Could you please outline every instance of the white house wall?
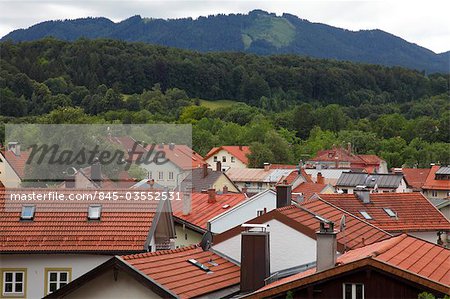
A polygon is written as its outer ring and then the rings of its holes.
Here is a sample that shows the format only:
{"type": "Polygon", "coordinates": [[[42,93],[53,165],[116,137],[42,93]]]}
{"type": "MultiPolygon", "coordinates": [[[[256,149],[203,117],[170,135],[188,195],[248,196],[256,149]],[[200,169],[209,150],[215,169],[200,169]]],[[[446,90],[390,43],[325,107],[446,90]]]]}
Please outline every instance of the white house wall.
{"type": "Polygon", "coordinates": [[[227,170],[230,168],[247,168],[247,165],[245,164],[237,158],[235,157],[235,161],[231,163],[231,157],[235,156],[231,155],[228,151],[222,149],[206,160],[206,161],[211,168],[215,170],[216,168],[216,162],[214,161],[214,157],[215,155],[217,157],[217,161],[220,161],[221,163],[222,170],[227,170]],[[222,160],[224,156],[226,158],[226,162],[222,162],[222,160]]]}
{"type": "MultiPolygon", "coordinates": [[[[270,237],[270,265],[271,273],[316,261],[316,241],[313,239],[276,220],[271,220],[265,223],[269,224],[270,237]]],[[[240,262],[241,256],[241,236],[237,235],[216,245],[213,245],[213,249],[230,257],[235,260],[240,262]]]]}
{"type": "Polygon", "coordinates": [[[0,153],[0,180],[6,188],[15,188],[20,187],[21,181],[21,180],[17,174],[6,160],[4,156],[0,153]]]}
{"type": "Polygon", "coordinates": [[[27,268],[26,283],[26,288],[27,298],[41,298],[44,296],[45,274],[45,268],[68,268],[72,269],[71,278],[73,280],[101,264],[112,257],[104,255],[60,254],[13,254],[4,254],[0,256],[0,269],[9,268],[27,268]]]}

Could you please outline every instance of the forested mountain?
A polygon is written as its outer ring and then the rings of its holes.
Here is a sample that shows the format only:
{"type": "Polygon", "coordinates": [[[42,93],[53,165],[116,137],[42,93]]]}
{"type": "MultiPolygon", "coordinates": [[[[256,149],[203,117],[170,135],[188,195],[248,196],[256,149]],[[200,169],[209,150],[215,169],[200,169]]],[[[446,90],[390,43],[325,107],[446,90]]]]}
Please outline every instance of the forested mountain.
{"type": "Polygon", "coordinates": [[[205,52],[216,51],[240,51],[259,54],[299,54],[313,57],[371,63],[392,66],[397,65],[429,72],[449,72],[450,52],[438,54],[381,30],[364,30],[355,32],[318,23],[313,23],[289,14],[278,16],[259,10],[255,10],[247,14],[236,14],[201,17],[195,20],[191,18],[168,20],[142,18],[136,15],[117,24],[105,18],[92,18],[58,21],[49,21],[37,24],[27,29],[14,30],[1,40],[29,41],[51,36],[64,40],[72,41],[82,37],[91,39],[96,38],[106,38],[149,43],[205,52]]]}

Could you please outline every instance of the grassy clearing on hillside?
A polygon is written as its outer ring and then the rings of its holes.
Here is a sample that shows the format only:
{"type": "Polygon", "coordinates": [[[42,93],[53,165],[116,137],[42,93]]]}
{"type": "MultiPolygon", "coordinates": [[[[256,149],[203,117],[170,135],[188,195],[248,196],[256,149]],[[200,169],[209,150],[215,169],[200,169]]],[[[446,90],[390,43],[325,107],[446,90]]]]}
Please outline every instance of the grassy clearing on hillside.
{"type": "Polygon", "coordinates": [[[237,103],[236,101],[228,100],[220,100],[212,101],[204,100],[200,100],[200,105],[206,107],[210,109],[214,109],[232,106],[233,105],[237,103]]]}

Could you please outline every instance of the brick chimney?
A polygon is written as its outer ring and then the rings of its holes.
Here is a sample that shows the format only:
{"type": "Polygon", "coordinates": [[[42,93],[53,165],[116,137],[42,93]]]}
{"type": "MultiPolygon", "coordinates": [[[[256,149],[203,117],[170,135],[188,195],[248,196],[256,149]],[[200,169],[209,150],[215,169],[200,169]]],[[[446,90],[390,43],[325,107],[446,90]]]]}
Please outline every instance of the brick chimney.
{"type": "Polygon", "coordinates": [[[191,192],[188,191],[190,190],[187,190],[183,192],[183,200],[182,211],[185,216],[190,214],[191,212],[192,207],[191,200],[191,192]]]}
{"type": "Polygon", "coordinates": [[[214,188],[209,188],[207,192],[208,192],[208,203],[215,203],[216,201],[216,192],[214,188]]]}
{"type": "Polygon", "coordinates": [[[95,157],[94,162],[91,166],[91,180],[97,184],[97,185],[101,186],[102,180],[101,169],[101,165],[97,157],[96,159],[95,157]]]}
{"type": "Polygon", "coordinates": [[[216,171],[221,172],[222,170],[221,162],[219,161],[217,161],[216,164],[216,171]]]}
{"type": "Polygon", "coordinates": [[[370,190],[365,186],[356,186],[354,190],[354,193],[358,199],[362,201],[365,205],[366,204],[370,203],[370,190]]]}
{"type": "Polygon", "coordinates": [[[208,165],[206,162],[204,165],[203,163],[202,170],[203,168],[202,175],[204,179],[208,174],[208,165]]]}
{"type": "Polygon", "coordinates": [[[223,194],[227,194],[228,192],[228,186],[224,185],[223,188],[223,194]]]}
{"type": "Polygon", "coordinates": [[[243,148],[242,145],[239,145],[239,150],[241,150],[242,152],[243,148]]]}
{"type": "Polygon", "coordinates": [[[252,292],[264,286],[265,284],[265,279],[270,276],[270,253],[269,232],[267,230],[268,225],[260,225],[244,224],[243,225],[247,230],[241,233],[241,254],[240,277],[240,289],[241,293],[247,293],[252,292]]]}
{"type": "Polygon", "coordinates": [[[279,208],[291,205],[292,186],[288,184],[280,184],[276,185],[276,198],[277,208],[279,208]]]}
{"type": "Polygon", "coordinates": [[[316,183],[319,184],[324,184],[324,178],[321,172],[318,172],[317,175],[316,183]]]}
{"type": "Polygon", "coordinates": [[[348,142],[347,145],[347,151],[350,155],[352,152],[352,146],[350,142],[348,142]]]}
{"type": "Polygon", "coordinates": [[[323,271],[331,268],[335,266],[336,262],[337,254],[336,255],[337,247],[337,232],[334,231],[334,223],[330,221],[325,222],[321,220],[320,225],[320,230],[316,234],[316,266],[317,272],[323,271]]]}

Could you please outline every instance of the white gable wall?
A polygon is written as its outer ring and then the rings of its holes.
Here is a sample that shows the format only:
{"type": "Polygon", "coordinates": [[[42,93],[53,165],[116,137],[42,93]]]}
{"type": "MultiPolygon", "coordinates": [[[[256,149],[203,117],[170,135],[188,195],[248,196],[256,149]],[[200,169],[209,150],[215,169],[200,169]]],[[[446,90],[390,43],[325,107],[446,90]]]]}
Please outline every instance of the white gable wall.
{"type": "MultiPolygon", "coordinates": [[[[316,240],[313,239],[282,223],[275,219],[265,223],[269,224],[270,240],[270,267],[271,273],[316,261],[316,240]]],[[[213,249],[230,257],[235,260],[240,262],[241,256],[241,238],[240,234],[231,238],[216,245],[213,245],[213,249]]]]}
{"type": "Polygon", "coordinates": [[[220,161],[221,163],[222,170],[225,171],[229,169],[230,168],[247,168],[247,165],[245,164],[240,160],[229,153],[228,151],[222,149],[206,160],[206,161],[211,168],[215,170],[216,168],[216,162],[214,161],[214,157],[217,157],[217,161],[220,161]],[[232,162],[232,157],[234,157],[234,162],[232,162]],[[223,158],[225,158],[225,162],[223,162],[223,158]]]}
{"type": "Polygon", "coordinates": [[[236,226],[246,222],[258,216],[257,213],[258,210],[264,210],[265,207],[268,213],[269,212],[274,209],[276,209],[276,193],[270,191],[258,194],[246,201],[232,209],[210,220],[211,228],[212,233],[221,233],[236,226]]]}

